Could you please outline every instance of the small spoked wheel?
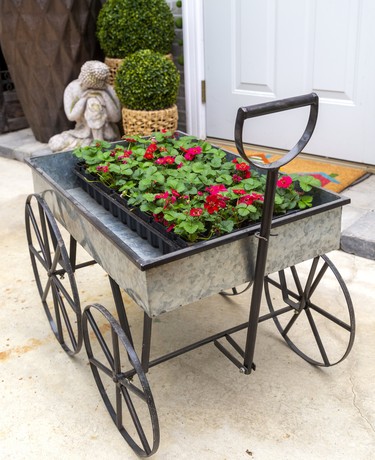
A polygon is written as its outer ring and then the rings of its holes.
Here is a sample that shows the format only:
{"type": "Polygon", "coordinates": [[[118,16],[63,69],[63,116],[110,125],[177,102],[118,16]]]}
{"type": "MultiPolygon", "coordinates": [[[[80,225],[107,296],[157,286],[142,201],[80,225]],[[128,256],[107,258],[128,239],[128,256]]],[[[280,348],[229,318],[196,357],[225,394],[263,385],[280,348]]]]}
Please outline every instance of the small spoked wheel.
{"type": "Polygon", "coordinates": [[[353,345],[355,333],[355,319],[353,305],[347,288],[342,278],[334,265],[327,256],[316,256],[314,259],[280,271],[278,273],[266,276],[264,285],[267,303],[275,324],[280,333],[292,350],[308,362],[314,365],[327,367],[341,362],[349,353],[353,345]]]}
{"type": "Polygon", "coordinates": [[[39,294],[46,314],[52,330],[58,341],[66,352],[72,355],[78,352],[82,346],[81,313],[79,297],[71,262],[62,236],[56,221],[50,209],[41,196],[33,194],[27,197],[25,209],[25,221],[26,233],[31,262],[39,294]]]}
{"type": "Polygon", "coordinates": [[[137,455],[143,457],[148,457],[155,453],[159,445],[160,435],[158,419],[153,397],[145,373],[130,341],[116,319],[102,305],[94,304],[85,308],[83,315],[83,333],[85,345],[90,364],[97,386],[105,404],[115,424],[123,437],[137,455]]]}

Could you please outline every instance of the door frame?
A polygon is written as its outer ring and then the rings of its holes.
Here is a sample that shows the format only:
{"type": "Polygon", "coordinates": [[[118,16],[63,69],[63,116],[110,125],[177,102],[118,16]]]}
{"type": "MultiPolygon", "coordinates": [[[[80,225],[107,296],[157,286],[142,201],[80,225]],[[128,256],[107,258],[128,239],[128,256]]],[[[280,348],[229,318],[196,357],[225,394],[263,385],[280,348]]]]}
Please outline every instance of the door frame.
{"type": "Polygon", "coordinates": [[[187,133],[203,139],[206,138],[206,110],[205,105],[202,101],[202,86],[201,82],[205,80],[204,41],[203,1],[204,0],[187,0],[182,3],[183,25],[184,68],[186,116],[187,133]]]}

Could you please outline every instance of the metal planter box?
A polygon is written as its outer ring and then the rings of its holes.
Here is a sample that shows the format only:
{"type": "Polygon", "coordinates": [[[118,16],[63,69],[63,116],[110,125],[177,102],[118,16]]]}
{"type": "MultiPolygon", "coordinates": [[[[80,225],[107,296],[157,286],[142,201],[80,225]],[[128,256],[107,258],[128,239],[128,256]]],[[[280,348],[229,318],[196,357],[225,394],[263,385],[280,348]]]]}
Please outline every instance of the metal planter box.
{"type": "MultiPolygon", "coordinates": [[[[259,229],[259,224],[242,229],[230,234],[165,254],[158,248],[153,247],[83,191],[72,171],[77,162],[70,151],[27,159],[32,169],[35,192],[41,194],[57,219],[78,242],[135,301],[151,317],[230,288],[253,280],[258,240],[256,234],[259,229]]],[[[319,204],[312,208],[274,219],[266,269],[267,274],[339,248],[342,206],[350,201],[334,193],[321,189],[316,189],[319,204]]]]}

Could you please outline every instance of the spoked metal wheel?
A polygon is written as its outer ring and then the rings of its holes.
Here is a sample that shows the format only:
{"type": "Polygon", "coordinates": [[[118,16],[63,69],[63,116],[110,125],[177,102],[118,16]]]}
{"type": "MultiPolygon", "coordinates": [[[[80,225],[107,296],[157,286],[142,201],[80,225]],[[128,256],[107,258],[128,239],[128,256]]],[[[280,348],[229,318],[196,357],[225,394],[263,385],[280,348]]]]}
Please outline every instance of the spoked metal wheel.
{"type": "Polygon", "coordinates": [[[69,354],[73,355],[79,351],[82,345],[81,312],[78,292],[72,267],[65,244],[55,218],[44,200],[38,195],[29,195],[26,201],[25,214],[25,222],[27,239],[32,266],[37,286],[45,312],[53,332],[64,350],[69,354]]]}
{"type": "Polygon", "coordinates": [[[315,365],[327,367],[341,362],[349,353],[353,344],[355,333],[355,319],[353,305],[347,288],[342,278],[334,265],[326,255],[315,257],[312,261],[299,264],[265,277],[265,291],[267,302],[277,328],[291,349],[308,362],[315,365]]]}
{"type": "Polygon", "coordinates": [[[95,304],[85,308],[83,315],[83,331],[84,341],[90,364],[97,386],[109,413],[121,434],[137,455],[143,457],[148,457],[155,453],[159,446],[160,434],[157,414],[152,394],[145,374],[138,358],[130,341],[119,324],[109,312],[101,305],[95,304]]]}

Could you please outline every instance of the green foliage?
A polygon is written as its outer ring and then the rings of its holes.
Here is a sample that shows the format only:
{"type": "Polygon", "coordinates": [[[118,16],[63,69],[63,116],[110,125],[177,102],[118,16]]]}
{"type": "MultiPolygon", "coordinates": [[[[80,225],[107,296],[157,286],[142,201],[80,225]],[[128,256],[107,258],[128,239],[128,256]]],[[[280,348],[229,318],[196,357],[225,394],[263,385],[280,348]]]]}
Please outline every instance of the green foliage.
{"type": "Polygon", "coordinates": [[[167,3],[163,0],[107,0],[103,5],[98,16],[97,23],[97,35],[99,42],[101,48],[107,57],[118,58],[123,58],[141,49],[149,49],[162,54],[167,54],[171,52],[172,44],[175,35],[174,28],[174,17],[167,3]]]}
{"type": "Polygon", "coordinates": [[[168,108],[176,104],[180,77],[179,73],[172,60],[159,53],[155,53],[150,50],[141,50],[131,55],[124,60],[117,72],[115,80],[115,90],[119,99],[123,106],[133,110],[158,110],[168,108]]]}
{"type": "MultiPolygon", "coordinates": [[[[73,153],[85,162],[87,172],[95,175],[97,179],[123,196],[129,206],[136,206],[160,223],[189,242],[204,240],[225,234],[259,221],[262,214],[266,181],[265,176],[254,170],[238,156],[229,161],[225,152],[214,147],[206,141],[198,140],[191,136],[181,136],[166,132],[155,133],[149,139],[138,136],[127,138],[125,145],[112,145],[103,141],[96,141],[92,146],[77,148],[73,153]]],[[[312,195],[301,191],[300,183],[310,186],[315,180],[309,176],[296,176],[294,181],[290,176],[280,175],[277,185],[274,206],[274,213],[280,215],[296,208],[304,209],[312,206],[312,195]]]]}

